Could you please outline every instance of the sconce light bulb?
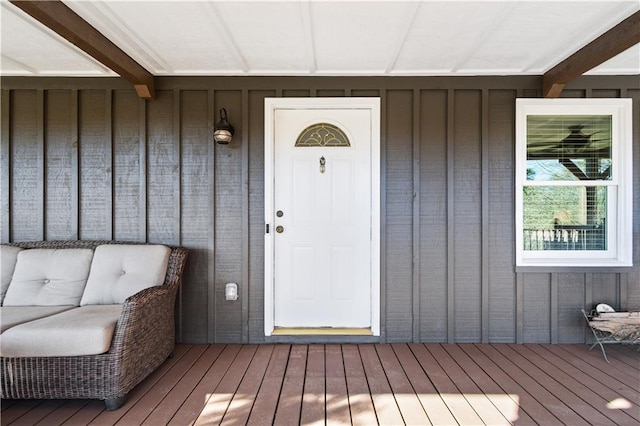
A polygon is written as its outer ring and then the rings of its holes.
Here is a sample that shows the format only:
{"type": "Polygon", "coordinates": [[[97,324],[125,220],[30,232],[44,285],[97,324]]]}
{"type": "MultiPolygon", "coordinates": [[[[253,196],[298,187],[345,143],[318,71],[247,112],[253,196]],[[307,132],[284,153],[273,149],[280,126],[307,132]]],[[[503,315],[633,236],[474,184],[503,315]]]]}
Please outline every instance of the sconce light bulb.
{"type": "Polygon", "coordinates": [[[238,288],[236,283],[227,283],[225,287],[225,299],[228,300],[234,301],[238,299],[238,288]]]}

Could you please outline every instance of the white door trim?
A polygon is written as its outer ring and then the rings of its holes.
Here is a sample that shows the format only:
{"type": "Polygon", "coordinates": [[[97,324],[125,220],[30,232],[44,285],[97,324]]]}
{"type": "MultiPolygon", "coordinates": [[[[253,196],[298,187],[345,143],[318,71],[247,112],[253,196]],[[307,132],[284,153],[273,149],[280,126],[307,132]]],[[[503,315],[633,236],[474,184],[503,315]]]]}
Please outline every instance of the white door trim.
{"type": "Polygon", "coordinates": [[[371,331],[374,336],[380,336],[380,102],[379,98],[360,98],[346,97],[344,98],[265,98],[265,276],[264,299],[264,324],[265,336],[271,336],[274,330],[274,234],[273,225],[275,217],[274,205],[275,123],[275,111],[285,109],[291,110],[298,109],[364,109],[370,111],[371,123],[371,252],[371,331]]]}

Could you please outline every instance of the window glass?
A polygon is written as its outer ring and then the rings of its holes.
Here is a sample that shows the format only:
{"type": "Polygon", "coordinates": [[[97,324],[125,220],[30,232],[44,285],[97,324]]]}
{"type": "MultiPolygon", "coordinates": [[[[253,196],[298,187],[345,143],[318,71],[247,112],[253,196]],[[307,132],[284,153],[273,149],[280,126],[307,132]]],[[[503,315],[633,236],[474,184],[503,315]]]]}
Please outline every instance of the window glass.
{"type": "Polygon", "coordinates": [[[295,143],[295,147],[350,147],[351,145],[347,136],[341,129],[334,125],[327,123],[318,123],[305,128],[299,135],[295,143]]]}
{"type": "Polygon", "coordinates": [[[612,126],[611,115],[529,115],[527,119],[527,180],[545,181],[549,180],[562,181],[611,180],[611,140],[612,126]]]}
{"type": "Polygon", "coordinates": [[[607,187],[603,186],[596,187],[590,186],[533,186],[523,188],[523,250],[607,250],[607,229],[606,225],[607,215],[607,187]]]}

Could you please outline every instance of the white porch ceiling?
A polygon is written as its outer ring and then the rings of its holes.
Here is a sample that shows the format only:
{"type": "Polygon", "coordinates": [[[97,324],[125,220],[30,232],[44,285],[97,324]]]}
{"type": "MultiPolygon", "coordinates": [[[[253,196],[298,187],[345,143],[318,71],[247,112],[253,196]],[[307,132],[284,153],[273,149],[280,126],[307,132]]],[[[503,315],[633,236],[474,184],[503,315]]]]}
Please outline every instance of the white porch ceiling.
{"type": "MultiPolygon", "coordinates": [[[[64,0],[67,5],[154,75],[380,75],[401,76],[442,75],[541,75],[576,51],[640,9],[640,0],[558,1],[339,1],[316,0],[274,1],[270,0],[234,1],[205,0],[201,1],[78,1],[64,0]]],[[[1,0],[1,75],[9,76],[114,76],[113,72],[5,0],[1,0]]],[[[603,75],[640,74],[640,45],[636,45],[589,72],[603,75]]]]}

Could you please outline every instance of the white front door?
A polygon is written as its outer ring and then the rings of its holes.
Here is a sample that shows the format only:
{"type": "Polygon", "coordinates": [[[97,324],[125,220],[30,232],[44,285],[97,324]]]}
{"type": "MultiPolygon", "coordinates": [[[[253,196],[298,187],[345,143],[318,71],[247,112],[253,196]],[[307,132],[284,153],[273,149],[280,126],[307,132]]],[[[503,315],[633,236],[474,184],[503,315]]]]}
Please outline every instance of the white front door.
{"type": "Polygon", "coordinates": [[[267,283],[265,289],[265,330],[268,336],[275,327],[316,328],[371,328],[375,335],[378,330],[379,252],[379,151],[378,118],[377,99],[368,99],[368,103],[356,98],[292,100],[282,98],[267,100],[269,120],[266,153],[267,160],[266,221],[269,226],[267,237],[267,283]]]}

